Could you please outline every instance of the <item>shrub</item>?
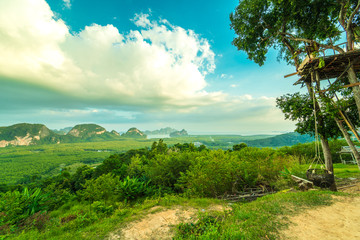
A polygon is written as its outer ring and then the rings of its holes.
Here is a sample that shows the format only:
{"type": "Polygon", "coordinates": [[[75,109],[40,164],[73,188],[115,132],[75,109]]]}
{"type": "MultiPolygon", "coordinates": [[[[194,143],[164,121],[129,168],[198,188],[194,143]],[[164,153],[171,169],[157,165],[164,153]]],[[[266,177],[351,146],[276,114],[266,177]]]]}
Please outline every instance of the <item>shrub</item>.
{"type": "Polygon", "coordinates": [[[223,218],[222,216],[215,216],[207,214],[202,214],[199,216],[199,220],[195,223],[180,223],[177,227],[176,234],[174,239],[218,239],[221,225],[223,218]]]}
{"type": "Polygon", "coordinates": [[[47,206],[46,203],[48,199],[48,194],[42,194],[41,188],[37,188],[29,190],[26,186],[22,192],[20,192],[17,190],[3,194],[0,199],[0,222],[3,224],[16,225],[23,221],[28,217],[40,211],[46,210],[47,206]]]}
{"type": "Polygon", "coordinates": [[[114,209],[113,205],[107,206],[106,205],[104,202],[100,201],[96,201],[92,203],[91,207],[97,214],[107,216],[111,215],[114,211],[114,209]]]}
{"type": "Polygon", "coordinates": [[[80,197],[91,202],[96,201],[112,201],[116,200],[116,198],[115,191],[120,183],[119,178],[118,176],[114,176],[111,172],[107,174],[102,175],[96,179],[94,179],[86,180],[85,184],[83,186],[84,189],[80,191],[78,193],[80,197]]]}
{"type": "Polygon", "coordinates": [[[292,164],[292,160],[283,154],[278,153],[272,149],[262,149],[247,147],[239,151],[231,152],[225,152],[221,150],[213,151],[207,153],[205,152],[195,158],[188,171],[182,174],[179,183],[190,195],[205,197],[215,197],[226,194],[230,194],[245,190],[249,188],[257,187],[261,186],[266,187],[271,185],[271,182],[276,181],[284,167],[292,164]]]}
{"type": "Polygon", "coordinates": [[[177,188],[176,184],[182,173],[186,172],[191,164],[192,159],[196,157],[200,153],[194,152],[186,152],[180,153],[174,152],[169,154],[158,154],[153,158],[149,160],[148,164],[145,168],[145,175],[151,179],[153,184],[155,184],[162,188],[169,189],[179,192],[182,189],[177,188]]]}
{"type": "Polygon", "coordinates": [[[136,178],[130,178],[128,175],[124,180],[120,182],[116,188],[116,192],[118,195],[120,200],[132,200],[142,196],[150,195],[153,189],[149,186],[150,182],[151,181],[141,181],[140,179],[136,178]]]}

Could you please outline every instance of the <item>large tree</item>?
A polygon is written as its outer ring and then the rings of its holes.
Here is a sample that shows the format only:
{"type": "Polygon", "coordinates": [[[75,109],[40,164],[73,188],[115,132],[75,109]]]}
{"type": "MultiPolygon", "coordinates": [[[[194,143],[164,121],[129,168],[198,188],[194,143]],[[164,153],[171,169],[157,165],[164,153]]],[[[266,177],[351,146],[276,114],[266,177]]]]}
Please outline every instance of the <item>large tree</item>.
{"type": "MultiPolygon", "coordinates": [[[[285,114],[285,118],[297,122],[295,131],[301,134],[309,134],[313,136],[318,134],[323,147],[324,152],[330,152],[329,146],[324,139],[332,138],[335,139],[341,136],[343,136],[352,150],[360,169],[360,155],[357,151],[354,144],[351,140],[349,133],[348,135],[349,128],[343,124],[343,119],[338,118],[338,112],[340,108],[347,116],[347,119],[357,124],[359,123],[356,108],[354,104],[354,99],[350,96],[344,96],[338,103],[339,106],[334,107],[333,103],[328,104],[329,98],[321,98],[316,102],[307,94],[293,93],[295,94],[286,94],[276,99],[277,105],[283,112],[285,114]],[[314,115],[314,109],[316,113],[314,115]]],[[[332,166],[330,165],[326,169],[333,171],[332,166]]],[[[328,160],[327,164],[331,164],[328,160]]]]}
{"type": "MultiPolygon", "coordinates": [[[[360,8],[360,0],[248,0],[241,0],[234,13],[230,14],[231,26],[237,35],[233,40],[233,44],[240,50],[247,52],[249,58],[260,65],[264,64],[268,50],[274,48],[279,50],[279,59],[282,59],[298,68],[301,62],[310,51],[321,52],[331,49],[339,53],[343,53],[354,49],[354,43],[359,41],[359,32],[360,18],[358,13],[360,8]],[[344,32],[346,36],[346,48],[336,45],[344,32]],[[314,49],[309,49],[310,44],[314,49]]],[[[358,86],[353,87],[354,96],[360,117],[360,91],[358,86]]],[[[358,82],[355,72],[351,64],[347,71],[350,83],[354,83],[358,82]]]]}
{"type": "MultiPolygon", "coordinates": [[[[289,64],[293,64],[297,70],[303,59],[307,56],[312,57],[320,52],[331,49],[335,52],[342,53],[353,50],[356,39],[357,25],[359,21],[358,13],[360,6],[360,0],[247,0],[241,0],[234,13],[230,14],[231,26],[237,35],[233,41],[233,43],[238,49],[246,52],[249,58],[261,66],[266,60],[266,55],[269,50],[274,48],[279,50],[279,59],[285,60],[289,64]],[[336,44],[344,31],[347,39],[345,50],[336,44]]],[[[321,140],[324,152],[324,156],[327,166],[331,166],[328,170],[332,170],[332,161],[330,152],[326,150],[327,141],[326,134],[320,133],[321,140]]],[[[358,114],[360,114],[360,94],[359,87],[353,87],[354,97],[357,106],[358,114]]],[[[347,70],[350,83],[358,82],[355,72],[351,64],[347,70]]],[[[314,92],[313,87],[311,83],[306,84],[311,97],[314,92]]],[[[321,119],[317,123],[321,128],[325,128],[324,123],[321,119]]],[[[319,104],[316,102],[316,111],[321,112],[319,104]]],[[[317,85],[318,90],[321,86],[317,85]]]]}

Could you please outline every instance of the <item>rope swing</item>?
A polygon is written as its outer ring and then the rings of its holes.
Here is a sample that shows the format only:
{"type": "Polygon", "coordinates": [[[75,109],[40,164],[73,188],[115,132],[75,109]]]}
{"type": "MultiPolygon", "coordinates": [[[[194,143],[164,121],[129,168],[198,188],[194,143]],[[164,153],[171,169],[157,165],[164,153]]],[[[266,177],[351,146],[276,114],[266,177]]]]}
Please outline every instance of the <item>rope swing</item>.
{"type": "Polygon", "coordinates": [[[309,166],[308,171],[310,168],[311,170],[314,163],[316,169],[319,164],[320,166],[320,168],[323,169],[325,164],[321,156],[320,140],[318,130],[317,112],[316,109],[316,98],[315,94],[316,94],[315,90],[311,82],[310,88],[312,93],[313,111],[314,119],[315,137],[315,142],[314,140],[315,146],[315,155],[313,159],[313,160],[309,166]]]}
{"type": "Polygon", "coordinates": [[[325,163],[321,156],[320,144],[319,129],[318,125],[317,108],[319,108],[317,104],[315,88],[313,87],[311,82],[310,87],[310,91],[313,104],[314,123],[315,133],[315,155],[307,171],[306,172],[307,179],[313,182],[315,186],[317,186],[323,188],[329,188],[334,182],[334,178],[333,173],[324,168],[325,163]],[[313,169],[313,167],[314,163],[315,165],[313,169]],[[320,168],[317,166],[320,165],[320,168]]]}

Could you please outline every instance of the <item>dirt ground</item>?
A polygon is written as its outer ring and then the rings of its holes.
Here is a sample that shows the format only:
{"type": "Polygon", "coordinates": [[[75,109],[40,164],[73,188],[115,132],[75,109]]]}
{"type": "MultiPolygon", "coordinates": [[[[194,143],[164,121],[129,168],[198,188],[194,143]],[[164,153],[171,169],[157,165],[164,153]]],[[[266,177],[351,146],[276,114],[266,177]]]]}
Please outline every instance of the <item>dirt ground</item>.
{"type": "MultiPolygon", "coordinates": [[[[302,214],[289,218],[289,228],[281,233],[281,239],[316,240],[353,240],[360,239],[360,197],[334,197],[336,202],[330,206],[320,207],[312,210],[308,210],[302,214]]],[[[187,222],[194,221],[198,213],[199,209],[189,208],[184,209],[181,207],[168,209],[160,207],[153,207],[145,217],[138,221],[129,223],[126,227],[116,232],[110,233],[108,240],[124,239],[129,240],[154,240],[161,239],[163,240],[172,239],[173,236],[172,227],[182,222],[187,222]]],[[[341,191],[351,193],[360,193],[360,181],[349,187],[338,189],[341,191]]],[[[222,211],[225,207],[216,205],[202,211],[222,211]]]]}
{"type": "MultiPolygon", "coordinates": [[[[337,202],[329,206],[321,207],[304,212],[304,213],[290,218],[290,224],[289,228],[282,232],[282,239],[289,239],[306,240],[310,239],[315,240],[321,240],[325,239],[330,240],[353,240],[360,239],[360,197],[334,197],[337,202]]],[[[360,193],[360,182],[357,182],[350,187],[339,189],[339,191],[351,193],[360,193]]]]}
{"type": "MultiPolygon", "coordinates": [[[[111,240],[119,239],[134,240],[165,240],[172,239],[174,233],[172,231],[172,226],[179,224],[181,222],[188,222],[193,221],[196,217],[199,210],[198,209],[190,208],[183,209],[182,207],[178,208],[167,209],[159,207],[154,207],[149,211],[153,213],[147,215],[143,218],[141,220],[130,223],[129,225],[120,231],[115,233],[111,233],[108,239],[111,240]]],[[[222,205],[216,205],[206,209],[202,209],[202,211],[221,211],[225,209],[222,205]]]]}

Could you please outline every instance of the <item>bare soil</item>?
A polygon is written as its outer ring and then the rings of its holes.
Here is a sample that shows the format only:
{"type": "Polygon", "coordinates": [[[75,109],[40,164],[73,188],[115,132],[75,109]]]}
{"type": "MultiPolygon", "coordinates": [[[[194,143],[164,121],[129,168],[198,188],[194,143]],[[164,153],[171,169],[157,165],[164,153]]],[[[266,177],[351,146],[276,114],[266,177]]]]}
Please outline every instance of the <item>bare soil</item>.
{"type": "MultiPolygon", "coordinates": [[[[336,201],[335,203],[329,206],[321,207],[314,209],[308,210],[301,214],[290,218],[289,221],[289,228],[281,233],[282,239],[289,239],[306,240],[310,239],[315,240],[321,240],[325,239],[330,240],[351,240],[360,239],[360,197],[333,197],[336,201]]],[[[354,186],[340,189],[339,191],[351,193],[360,193],[360,181],[354,184],[354,186]]]]}
{"type": "MultiPolygon", "coordinates": [[[[182,222],[187,222],[194,221],[196,217],[199,210],[194,208],[185,208],[180,206],[169,209],[164,208],[160,207],[155,207],[149,210],[150,213],[143,218],[141,220],[129,223],[126,227],[116,232],[110,234],[108,239],[111,240],[119,239],[134,240],[165,240],[172,239],[174,234],[173,229],[174,226],[182,222]]],[[[202,211],[221,211],[225,209],[222,205],[216,205],[206,209],[202,209],[202,211]]]]}

